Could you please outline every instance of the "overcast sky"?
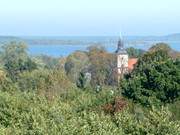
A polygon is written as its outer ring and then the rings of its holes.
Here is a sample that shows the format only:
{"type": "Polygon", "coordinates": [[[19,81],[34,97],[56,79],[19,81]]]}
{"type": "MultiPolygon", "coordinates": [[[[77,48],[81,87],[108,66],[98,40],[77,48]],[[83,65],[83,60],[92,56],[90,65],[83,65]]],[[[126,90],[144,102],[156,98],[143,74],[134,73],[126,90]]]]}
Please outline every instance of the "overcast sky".
{"type": "Polygon", "coordinates": [[[86,36],[93,35],[91,36],[100,35],[113,36],[119,35],[120,31],[124,35],[163,35],[180,32],[180,0],[0,0],[0,35],[25,36],[86,36]]]}

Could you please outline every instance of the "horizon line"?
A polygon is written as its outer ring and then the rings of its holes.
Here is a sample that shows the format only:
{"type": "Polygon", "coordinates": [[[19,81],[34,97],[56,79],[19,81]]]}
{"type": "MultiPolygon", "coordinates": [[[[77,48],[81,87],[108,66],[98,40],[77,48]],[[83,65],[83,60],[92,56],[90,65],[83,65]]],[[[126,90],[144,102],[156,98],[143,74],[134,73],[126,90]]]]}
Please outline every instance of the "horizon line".
{"type": "MultiPolygon", "coordinates": [[[[2,34],[4,35],[0,35],[0,37],[119,37],[119,35],[6,35],[2,34]]],[[[159,37],[172,35],[176,34],[180,34],[180,32],[178,33],[172,33],[161,35],[154,35],[156,34],[152,35],[133,35],[135,34],[131,35],[122,35],[122,37],[159,37]]]]}

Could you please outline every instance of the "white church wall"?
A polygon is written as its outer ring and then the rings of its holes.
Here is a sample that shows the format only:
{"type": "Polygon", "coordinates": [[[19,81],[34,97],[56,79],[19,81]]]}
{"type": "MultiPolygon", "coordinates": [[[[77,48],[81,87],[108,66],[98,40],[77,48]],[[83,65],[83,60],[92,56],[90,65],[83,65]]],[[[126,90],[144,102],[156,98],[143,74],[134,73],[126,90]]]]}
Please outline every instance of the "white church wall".
{"type": "Polygon", "coordinates": [[[123,73],[127,71],[125,70],[128,69],[128,55],[126,54],[121,54],[117,56],[117,62],[118,74],[121,74],[123,71],[123,73]]]}

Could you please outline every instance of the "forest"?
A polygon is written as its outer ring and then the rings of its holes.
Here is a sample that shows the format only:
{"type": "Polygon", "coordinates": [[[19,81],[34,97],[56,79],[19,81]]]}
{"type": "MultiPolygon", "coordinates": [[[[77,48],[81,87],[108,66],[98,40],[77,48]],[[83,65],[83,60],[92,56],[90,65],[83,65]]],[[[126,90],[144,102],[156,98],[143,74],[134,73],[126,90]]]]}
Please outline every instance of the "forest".
{"type": "Polygon", "coordinates": [[[130,58],[138,58],[138,61],[133,70],[125,75],[118,83],[117,79],[117,75],[114,71],[116,64],[116,54],[107,52],[103,46],[99,45],[93,45],[87,48],[87,51],[77,51],[66,57],[56,58],[44,55],[32,56],[28,54],[26,42],[9,42],[0,47],[0,134],[5,135],[96,135],[180,135],[180,53],[170,48],[169,44],[163,43],[154,44],[148,51],[132,48],[134,47],[126,48],[130,58]]]}

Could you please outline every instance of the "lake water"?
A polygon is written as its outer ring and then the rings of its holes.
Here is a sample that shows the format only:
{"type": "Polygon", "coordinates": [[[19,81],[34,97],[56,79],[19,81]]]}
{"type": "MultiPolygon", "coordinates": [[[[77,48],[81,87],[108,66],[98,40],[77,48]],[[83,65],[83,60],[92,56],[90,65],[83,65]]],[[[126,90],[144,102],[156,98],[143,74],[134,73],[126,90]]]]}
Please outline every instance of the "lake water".
{"type": "MultiPolygon", "coordinates": [[[[117,44],[119,37],[112,36],[102,37],[97,37],[93,36],[89,37],[78,37],[72,36],[74,37],[19,37],[28,44],[28,51],[30,55],[38,55],[43,54],[52,56],[56,57],[63,56],[67,56],[72,53],[78,50],[85,51],[86,51],[88,46],[95,44],[100,44],[105,47],[108,52],[115,52],[115,51],[117,48],[117,44]]],[[[146,50],[154,44],[158,42],[165,42],[169,44],[174,50],[180,51],[180,40],[178,41],[157,41],[156,37],[152,39],[148,39],[144,42],[145,41],[141,38],[133,36],[129,37],[124,37],[125,47],[129,47],[131,46],[137,48],[146,50]]]]}
{"type": "MultiPolygon", "coordinates": [[[[89,44],[85,45],[86,44],[80,45],[33,45],[29,44],[28,46],[28,50],[31,55],[37,55],[44,54],[57,57],[62,56],[66,56],[78,50],[85,51],[86,51],[88,46],[90,46],[89,44]]],[[[102,45],[105,47],[108,52],[115,52],[116,48],[117,48],[117,44],[111,44],[109,45],[107,44],[102,45]]],[[[126,45],[125,43],[125,47],[128,47],[133,46],[133,47],[142,49],[146,50],[152,45],[145,45],[141,44],[137,45],[126,45]]],[[[180,42],[169,42],[168,44],[175,50],[180,51],[180,42]]]]}

